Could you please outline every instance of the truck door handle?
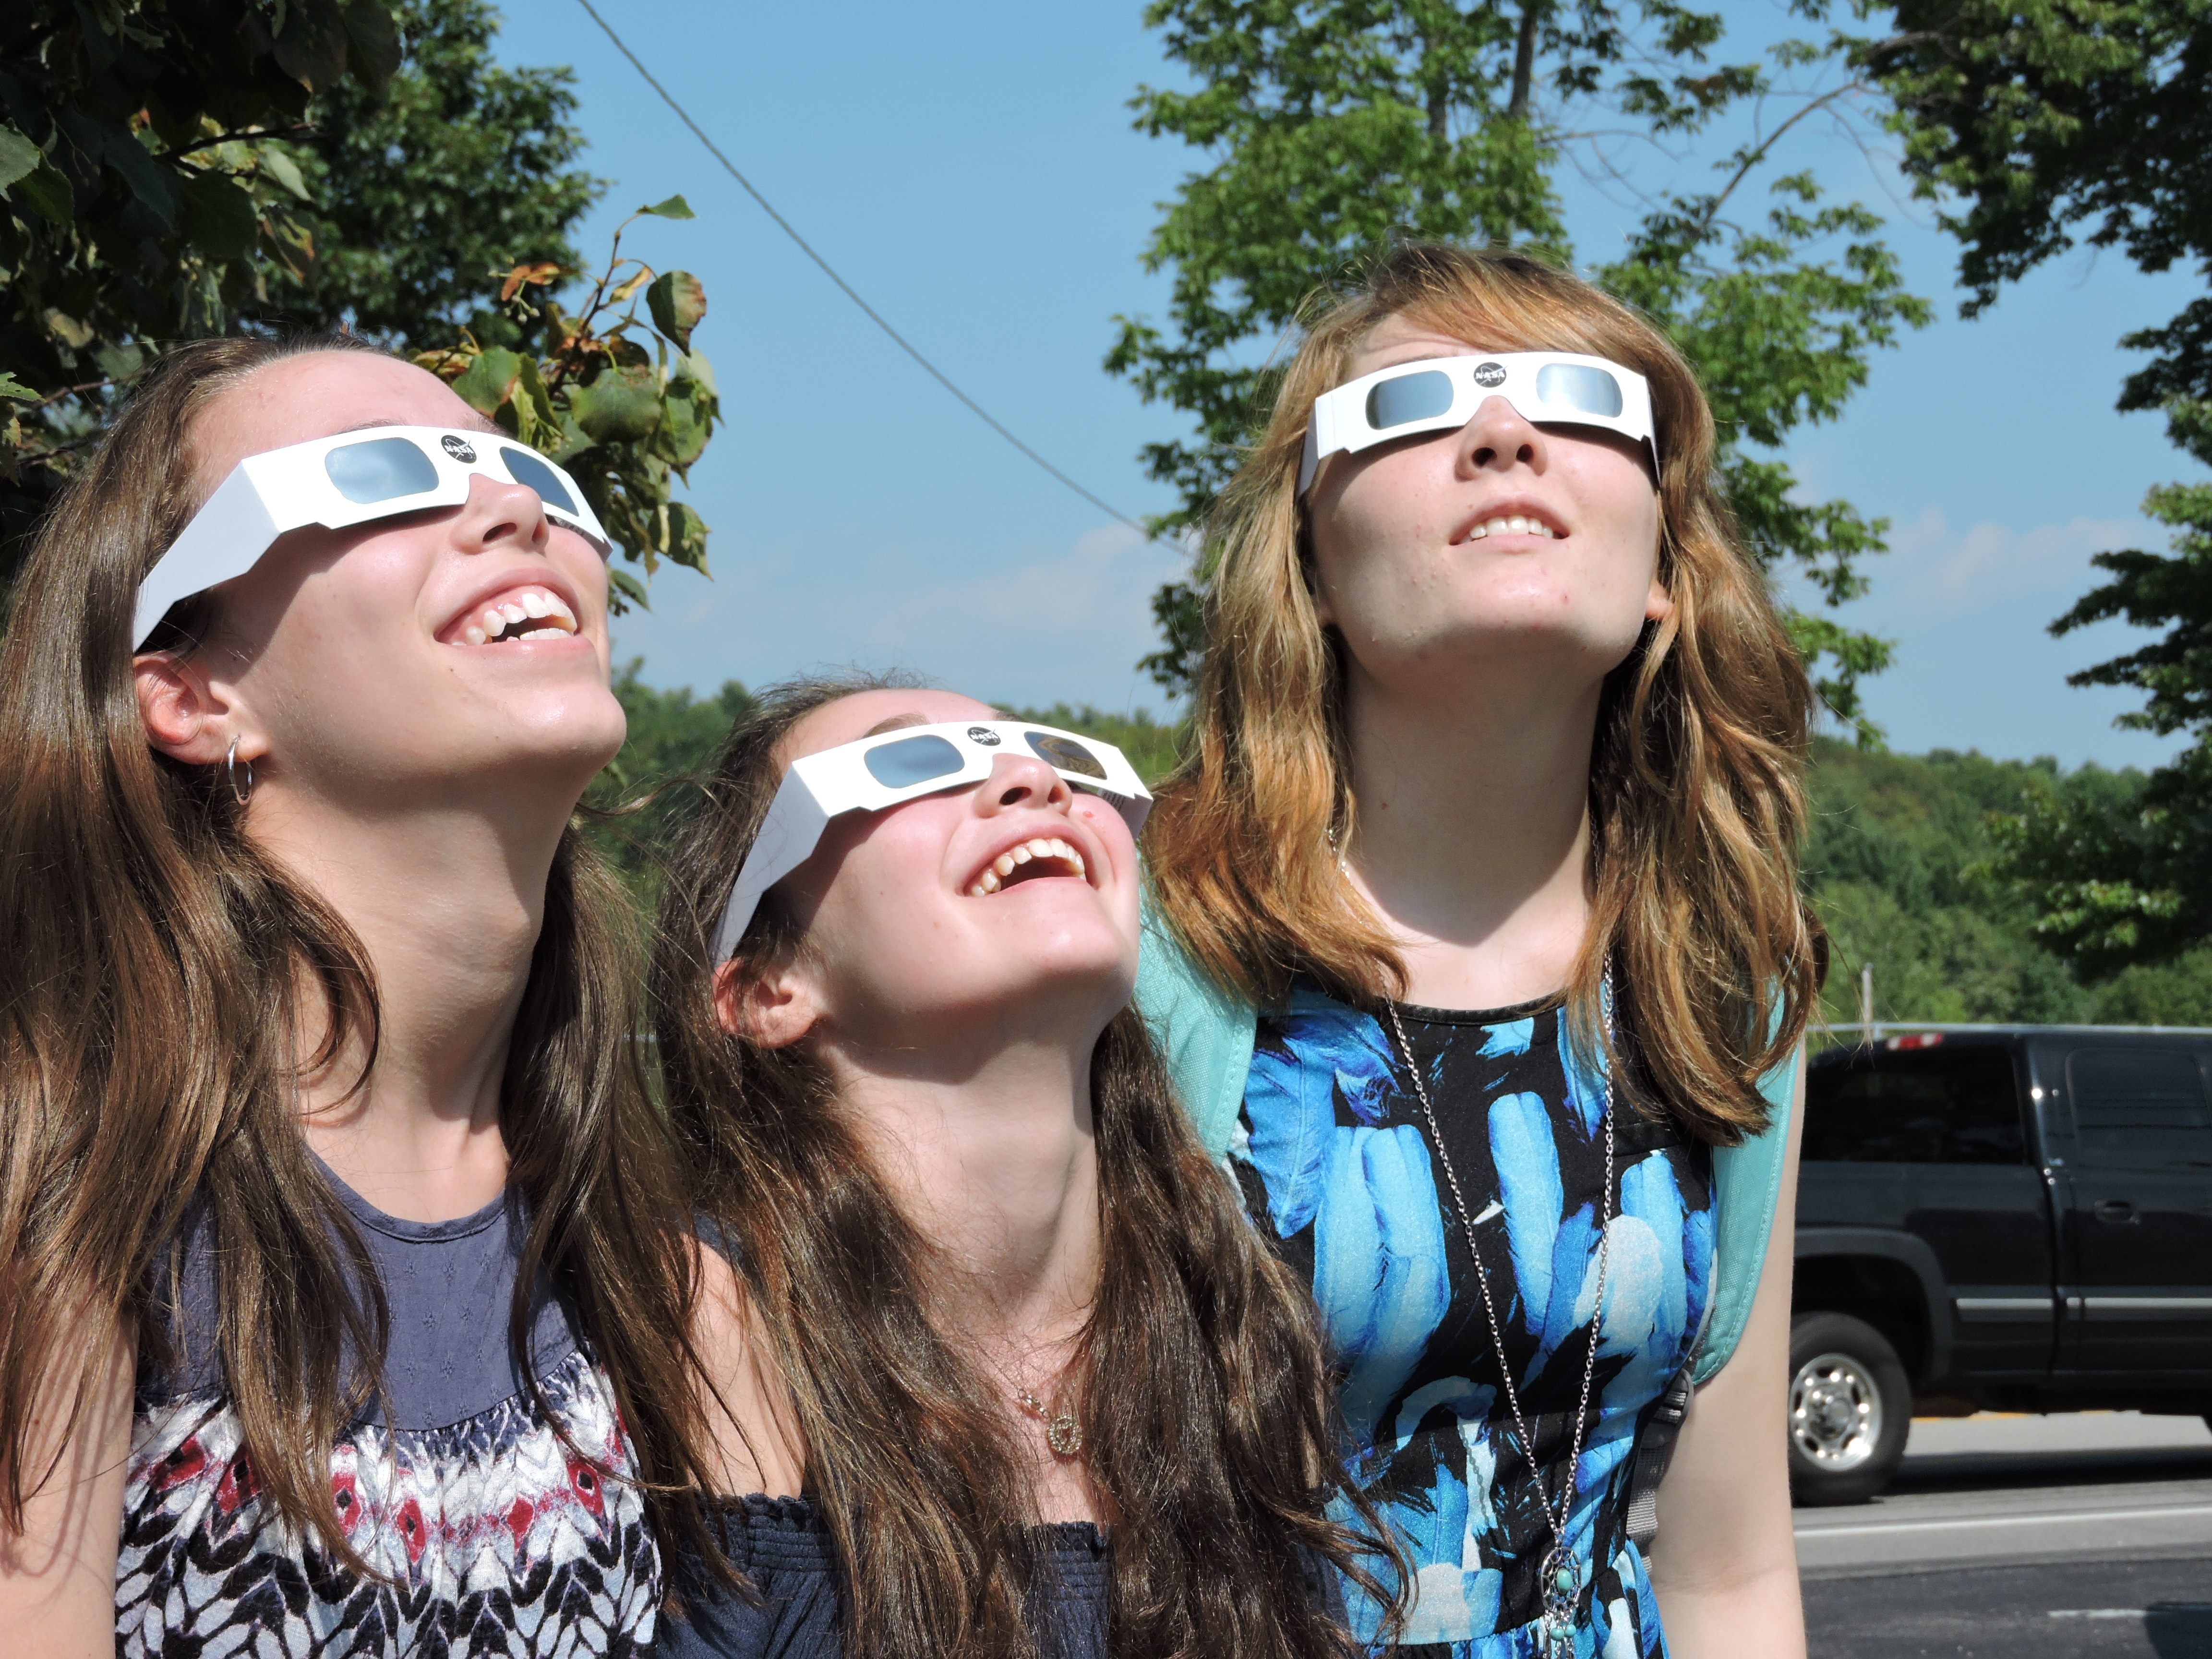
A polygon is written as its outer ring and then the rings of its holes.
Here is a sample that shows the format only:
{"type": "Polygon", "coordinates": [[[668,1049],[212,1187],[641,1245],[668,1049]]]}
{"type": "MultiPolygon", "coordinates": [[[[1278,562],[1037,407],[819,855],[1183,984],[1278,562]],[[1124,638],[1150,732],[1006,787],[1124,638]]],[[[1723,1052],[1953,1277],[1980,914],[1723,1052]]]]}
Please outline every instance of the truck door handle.
{"type": "Polygon", "coordinates": [[[2100,1222],[2118,1224],[2137,1224],[2139,1220],[2131,1204],[2125,1200],[2104,1200],[2094,1202],[2093,1212],[2100,1222]]]}

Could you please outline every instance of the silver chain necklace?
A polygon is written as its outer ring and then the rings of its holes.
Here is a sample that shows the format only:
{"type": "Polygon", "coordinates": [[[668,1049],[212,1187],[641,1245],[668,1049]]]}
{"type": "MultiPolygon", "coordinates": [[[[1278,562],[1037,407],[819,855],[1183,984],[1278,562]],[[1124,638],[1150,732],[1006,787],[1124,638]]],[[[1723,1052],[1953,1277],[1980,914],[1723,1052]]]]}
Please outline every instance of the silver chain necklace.
{"type": "MultiPolygon", "coordinates": [[[[1572,1651],[1578,1574],[1567,1559],[1567,1535],[1602,1319],[1613,1206],[1615,1139],[1608,1064],[1601,1104],[1605,1149],[1605,1178],[1600,1204],[1601,1220],[1593,1314],[1569,1456],[1555,1504],[1546,1486],[1504,1346],[1501,1328],[1468,1206],[1445,1146],[1440,1123],[1395,1003],[1385,1002],[1467,1238],[1509,1407],[1529,1467],[1540,1507],[1553,1536],[1540,1570],[1542,1602],[1539,1642],[1544,1656],[1572,1651]]],[[[1613,983],[1607,969],[1600,995],[1610,1036],[1613,983]]]]}

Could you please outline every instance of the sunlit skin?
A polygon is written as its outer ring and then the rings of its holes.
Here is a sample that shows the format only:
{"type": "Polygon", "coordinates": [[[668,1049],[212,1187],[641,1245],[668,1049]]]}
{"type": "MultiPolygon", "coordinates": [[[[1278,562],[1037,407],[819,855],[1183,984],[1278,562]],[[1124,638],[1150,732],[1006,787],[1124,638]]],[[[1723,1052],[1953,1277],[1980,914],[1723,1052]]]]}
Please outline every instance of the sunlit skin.
{"type": "MultiPolygon", "coordinates": [[[[723,1024],[770,1047],[805,1042],[823,1062],[896,1198],[945,1267],[932,1286],[933,1315],[969,1340],[1012,1398],[1021,1388],[1051,1400],[1091,1297],[1098,1270],[1097,1187],[1088,1082],[1092,1048],[1133,989],[1138,950],[1138,869],[1133,842],[1120,814],[1104,800],[1071,790],[1048,765],[1026,754],[1002,755],[985,783],[832,821],[815,854],[778,887],[806,932],[800,949],[758,973],[726,966],[716,981],[723,1024]],[[1063,840],[1080,853],[1084,873],[1041,873],[983,897],[970,890],[999,854],[1033,838],[1063,840]]],[[[896,725],[995,718],[989,706],[949,692],[895,690],[860,693],[816,710],[796,726],[787,752],[793,760],[896,725]]],[[[734,1456],[727,1477],[738,1490],[798,1491],[800,1459],[762,1406],[759,1380],[733,1358],[738,1344],[714,1345],[737,1375],[733,1402],[757,1457],[734,1456]]],[[[1035,1422],[1039,1502],[1046,1519],[1102,1518],[1079,1467],[1051,1458],[1035,1422]]]]}
{"type": "MultiPolygon", "coordinates": [[[[1356,831],[1343,850],[1346,876],[1399,943],[1410,1003],[1458,1010],[1496,1009],[1557,994],[1566,984],[1591,923],[1589,792],[1594,734],[1604,678],[1628,658],[1647,623],[1668,617],[1673,601],[1658,577],[1659,501],[1640,446],[1594,428],[1529,424],[1503,398],[1488,398],[1462,428],[1328,459],[1310,495],[1313,594],[1320,621],[1341,636],[1356,831]],[[1540,518],[1559,534],[1468,537],[1473,524],[1516,515],[1540,518]]],[[[1672,1653],[1684,1659],[1802,1656],[1805,1645],[1789,1516],[1784,1443],[1796,1138],[1802,1122],[1802,1069],[1784,1185],[1753,1310],[1732,1359],[1694,1398],[1660,1497],[1661,1535],[1650,1561],[1672,1653]]],[[[1394,317],[1373,329],[1344,378],[1419,359],[1510,349],[1503,341],[1433,334],[1394,317]]]]}

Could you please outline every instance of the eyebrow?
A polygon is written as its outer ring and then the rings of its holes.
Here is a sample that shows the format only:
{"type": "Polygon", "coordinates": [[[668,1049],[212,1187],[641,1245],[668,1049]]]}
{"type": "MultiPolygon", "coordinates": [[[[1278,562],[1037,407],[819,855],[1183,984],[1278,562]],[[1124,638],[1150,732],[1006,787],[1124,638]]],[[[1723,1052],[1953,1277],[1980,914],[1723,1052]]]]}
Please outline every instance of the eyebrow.
{"type": "Polygon", "coordinates": [[[468,412],[471,419],[461,422],[443,422],[429,423],[398,421],[386,417],[377,417],[360,422],[339,429],[329,435],[337,436],[353,432],[368,430],[379,428],[428,424],[445,427],[458,427],[494,436],[508,437],[505,430],[471,408],[468,412]]]}
{"type": "Polygon", "coordinates": [[[925,716],[916,712],[908,712],[889,717],[868,729],[862,736],[871,737],[908,727],[929,724],[925,716]]]}

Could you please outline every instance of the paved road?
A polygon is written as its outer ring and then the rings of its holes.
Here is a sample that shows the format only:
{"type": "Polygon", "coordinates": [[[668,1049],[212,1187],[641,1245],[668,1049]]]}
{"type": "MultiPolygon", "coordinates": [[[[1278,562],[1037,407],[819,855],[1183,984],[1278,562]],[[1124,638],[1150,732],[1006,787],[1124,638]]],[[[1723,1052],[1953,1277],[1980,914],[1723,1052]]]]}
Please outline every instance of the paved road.
{"type": "Polygon", "coordinates": [[[2087,1413],[2051,1418],[1984,1418],[1915,1423],[1905,1469],[1890,1492],[1867,1506],[1797,1511],[1796,1519],[1813,1659],[1910,1659],[1915,1656],[2051,1659],[2127,1655],[2153,1659],[2212,1659],[2212,1432],[2197,1419],[2087,1413]]]}

